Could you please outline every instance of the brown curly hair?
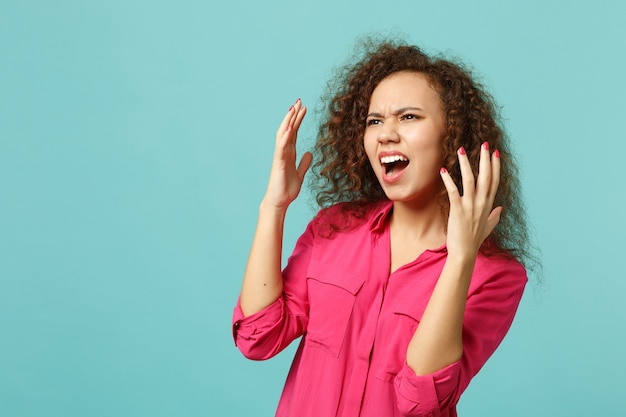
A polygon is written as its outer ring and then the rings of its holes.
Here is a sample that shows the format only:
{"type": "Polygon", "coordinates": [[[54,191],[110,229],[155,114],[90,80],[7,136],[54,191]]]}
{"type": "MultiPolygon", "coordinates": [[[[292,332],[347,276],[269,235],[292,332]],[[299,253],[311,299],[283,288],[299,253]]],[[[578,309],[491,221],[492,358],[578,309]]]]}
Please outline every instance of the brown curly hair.
{"type": "MultiPolygon", "coordinates": [[[[316,194],[317,203],[323,208],[339,203],[345,219],[362,219],[367,209],[373,203],[387,200],[366,155],[363,144],[365,124],[370,98],[376,86],[389,75],[402,71],[416,72],[424,75],[433,89],[438,93],[444,105],[447,127],[447,137],[444,141],[444,164],[462,193],[461,174],[456,151],[462,146],[466,149],[475,177],[478,173],[481,146],[486,140],[492,150],[499,150],[502,163],[500,184],[494,205],[505,207],[499,224],[482,246],[481,252],[488,255],[497,254],[512,256],[524,264],[535,259],[532,253],[524,207],[521,200],[518,169],[506,136],[499,122],[499,113],[492,97],[481,84],[474,80],[470,71],[461,63],[437,56],[430,57],[418,47],[399,41],[378,41],[369,39],[361,43],[354,60],[340,68],[334,78],[329,82],[327,92],[321,99],[325,104],[314,150],[315,160],[310,186],[316,194]]],[[[444,217],[449,215],[449,203],[446,190],[443,186],[439,199],[444,217]]],[[[339,224],[330,224],[330,230],[335,231],[355,225],[353,220],[339,224]]]]}

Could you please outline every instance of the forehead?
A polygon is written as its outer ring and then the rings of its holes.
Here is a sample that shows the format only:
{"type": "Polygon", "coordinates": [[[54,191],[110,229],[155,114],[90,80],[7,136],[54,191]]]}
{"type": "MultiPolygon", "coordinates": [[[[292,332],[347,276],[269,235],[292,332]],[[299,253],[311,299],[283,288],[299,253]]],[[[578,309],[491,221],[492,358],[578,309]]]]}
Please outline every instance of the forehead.
{"type": "Polygon", "coordinates": [[[442,103],[439,95],[436,90],[431,87],[426,76],[424,74],[416,72],[399,72],[390,75],[383,79],[375,88],[370,99],[370,107],[375,106],[395,105],[399,106],[414,105],[431,106],[440,107],[442,103]]]}

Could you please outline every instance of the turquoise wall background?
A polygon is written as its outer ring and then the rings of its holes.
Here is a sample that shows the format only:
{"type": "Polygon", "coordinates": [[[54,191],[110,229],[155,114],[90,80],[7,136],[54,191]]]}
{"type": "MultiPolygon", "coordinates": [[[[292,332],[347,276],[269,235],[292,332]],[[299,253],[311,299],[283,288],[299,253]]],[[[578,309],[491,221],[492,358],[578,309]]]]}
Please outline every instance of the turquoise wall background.
{"type": "MultiPolygon", "coordinates": [[[[232,344],[230,322],[271,161],[275,129],[290,104],[299,96],[313,109],[334,66],[342,63],[359,36],[373,32],[401,32],[412,43],[460,57],[476,69],[501,104],[521,163],[529,211],[544,261],[544,283],[530,285],[508,338],[468,389],[459,407],[462,416],[578,416],[621,415],[624,411],[626,325],[624,255],[626,231],[626,190],[622,182],[625,139],[626,3],[619,1],[369,1],[296,0],[260,2],[154,1],[0,0],[0,416],[272,416],[295,348],[266,363],[246,361],[232,344]]],[[[285,242],[287,253],[315,210],[305,192],[289,213],[285,242]]],[[[311,111],[303,127],[301,148],[309,147],[314,136],[315,118],[311,111]]]]}

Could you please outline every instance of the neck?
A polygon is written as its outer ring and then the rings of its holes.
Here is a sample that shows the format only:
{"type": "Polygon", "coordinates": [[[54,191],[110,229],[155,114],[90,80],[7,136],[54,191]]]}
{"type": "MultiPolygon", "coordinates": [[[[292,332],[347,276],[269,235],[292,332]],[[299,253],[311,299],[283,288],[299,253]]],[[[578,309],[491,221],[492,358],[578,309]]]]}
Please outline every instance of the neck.
{"type": "Polygon", "coordinates": [[[432,242],[434,246],[442,246],[445,242],[445,220],[441,212],[441,208],[436,202],[432,201],[427,206],[419,206],[408,204],[404,202],[394,202],[390,226],[396,235],[413,241],[432,242]]]}

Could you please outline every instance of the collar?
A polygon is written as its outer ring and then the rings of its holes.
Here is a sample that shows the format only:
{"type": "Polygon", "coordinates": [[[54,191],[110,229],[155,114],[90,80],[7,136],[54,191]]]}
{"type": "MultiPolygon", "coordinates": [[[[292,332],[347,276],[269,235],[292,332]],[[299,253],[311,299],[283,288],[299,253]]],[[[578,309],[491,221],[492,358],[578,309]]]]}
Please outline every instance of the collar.
{"type": "Polygon", "coordinates": [[[389,216],[392,210],[393,206],[393,201],[388,200],[378,203],[372,210],[372,215],[369,224],[370,230],[373,232],[382,233],[387,224],[389,216]]]}
{"type": "MultiPolygon", "coordinates": [[[[387,200],[377,204],[373,209],[372,207],[372,215],[369,221],[369,227],[371,232],[376,233],[382,233],[388,225],[389,217],[392,211],[393,207],[393,201],[387,200]]],[[[435,248],[427,250],[427,252],[432,252],[436,253],[441,252],[447,252],[447,247],[445,243],[442,246],[435,248]]]]}

